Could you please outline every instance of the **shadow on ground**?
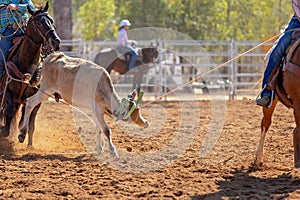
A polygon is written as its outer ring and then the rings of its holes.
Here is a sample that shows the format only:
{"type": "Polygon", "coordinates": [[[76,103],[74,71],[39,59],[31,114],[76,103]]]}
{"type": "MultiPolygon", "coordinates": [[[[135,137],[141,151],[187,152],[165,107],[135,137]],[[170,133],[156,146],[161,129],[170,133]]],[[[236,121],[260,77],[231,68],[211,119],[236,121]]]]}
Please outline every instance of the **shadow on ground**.
{"type": "Polygon", "coordinates": [[[218,192],[201,195],[192,196],[191,198],[192,200],[213,199],[213,200],[226,198],[227,199],[284,199],[288,197],[290,193],[300,189],[300,179],[296,178],[295,180],[290,173],[284,173],[280,176],[268,178],[263,178],[252,176],[247,172],[238,171],[233,176],[226,180],[220,181],[216,183],[218,186],[219,190],[218,192]]]}

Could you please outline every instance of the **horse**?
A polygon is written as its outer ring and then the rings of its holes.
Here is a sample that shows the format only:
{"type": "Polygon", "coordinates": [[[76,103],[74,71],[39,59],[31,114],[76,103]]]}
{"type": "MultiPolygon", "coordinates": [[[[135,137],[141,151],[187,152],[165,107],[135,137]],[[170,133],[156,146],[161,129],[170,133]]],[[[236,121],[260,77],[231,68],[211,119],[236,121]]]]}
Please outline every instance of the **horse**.
{"type": "Polygon", "coordinates": [[[269,86],[275,90],[274,100],[268,108],[263,107],[263,117],[261,121],[261,131],[259,144],[256,153],[254,162],[251,164],[254,169],[262,167],[263,162],[263,151],[265,136],[270,126],[273,113],[278,102],[279,101],[289,108],[293,109],[294,118],[296,125],[293,132],[294,159],[294,167],[299,169],[300,165],[300,87],[299,89],[300,81],[300,40],[298,39],[289,46],[287,55],[281,63],[278,63],[276,67],[273,71],[270,80],[269,86]]]}
{"type": "MultiPolygon", "coordinates": [[[[10,50],[5,67],[4,73],[2,77],[4,88],[2,99],[3,106],[2,111],[2,116],[4,119],[4,123],[1,127],[0,135],[7,138],[10,134],[10,128],[12,120],[17,114],[22,105],[25,104],[25,99],[37,92],[37,88],[31,87],[29,86],[29,82],[35,81],[33,75],[40,64],[41,60],[41,54],[48,54],[58,50],[60,45],[60,39],[55,31],[54,19],[48,14],[49,3],[46,2],[45,6],[39,9],[33,10],[28,6],[27,9],[31,16],[28,21],[25,33],[21,40],[10,50]]],[[[31,116],[30,128],[29,132],[34,131],[34,122],[35,116],[40,106],[37,106],[31,116]]]]}
{"type": "MultiPolygon", "coordinates": [[[[119,73],[120,74],[124,74],[128,72],[130,70],[128,69],[129,59],[122,59],[120,56],[118,56],[117,50],[113,49],[109,49],[99,52],[95,57],[94,62],[99,65],[105,67],[109,74],[110,74],[112,70],[119,73]]],[[[145,73],[147,73],[149,68],[148,64],[153,63],[154,63],[154,61],[158,56],[158,48],[156,47],[148,47],[146,48],[142,48],[138,50],[139,54],[136,61],[136,66],[137,72],[133,72],[134,76],[133,81],[133,88],[131,89],[138,89],[138,91],[141,87],[142,80],[145,73]]],[[[126,58],[127,54],[125,54],[125,58],[126,58]]]]}

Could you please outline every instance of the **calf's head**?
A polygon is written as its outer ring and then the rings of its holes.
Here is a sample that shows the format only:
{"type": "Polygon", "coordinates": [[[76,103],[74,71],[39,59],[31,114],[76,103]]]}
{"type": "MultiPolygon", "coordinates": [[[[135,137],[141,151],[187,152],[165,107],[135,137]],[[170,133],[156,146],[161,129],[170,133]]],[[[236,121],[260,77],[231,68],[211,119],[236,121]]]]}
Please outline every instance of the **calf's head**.
{"type": "Polygon", "coordinates": [[[121,101],[120,106],[114,113],[114,114],[117,118],[117,120],[120,120],[132,122],[136,124],[141,127],[147,128],[149,126],[149,122],[142,117],[140,109],[138,105],[139,104],[141,100],[143,95],[143,91],[140,91],[138,97],[136,101],[135,98],[137,95],[137,93],[135,89],[132,94],[126,99],[127,98],[123,98],[121,101]]]}
{"type": "Polygon", "coordinates": [[[149,122],[143,118],[142,114],[141,116],[140,108],[135,108],[131,114],[130,117],[129,121],[131,121],[138,125],[138,126],[146,128],[149,126],[149,122]]]}

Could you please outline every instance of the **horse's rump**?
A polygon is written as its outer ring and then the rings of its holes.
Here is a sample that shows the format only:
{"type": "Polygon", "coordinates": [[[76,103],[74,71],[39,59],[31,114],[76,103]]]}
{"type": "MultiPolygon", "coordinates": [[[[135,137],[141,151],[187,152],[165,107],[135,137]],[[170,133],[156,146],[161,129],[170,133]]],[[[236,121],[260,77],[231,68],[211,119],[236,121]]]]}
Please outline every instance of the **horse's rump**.
{"type": "Polygon", "coordinates": [[[280,65],[277,70],[278,76],[277,74],[277,78],[278,84],[276,84],[275,89],[276,96],[277,96],[279,101],[285,105],[286,107],[291,108],[293,107],[292,102],[288,95],[283,86],[283,76],[284,70],[281,66],[280,68],[281,65],[280,65]]]}
{"type": "Polygon", "coordinates": [[[300,40],[298,36],[296,39],[295,37],[293,42],[292,40],[292,43],[288,48],[286,52],[287,56],[284,60],[279,62],[274,69],[270,77],[268,85],[269,85],[272,90],[275,90],[276,95],[281,103],[283,103],[286,107],[291,108],[293,107],[293,103],[288,94],[285,90],[283,85],[284,79],[283,74],[287,71],[297,75],[299,77],[300,77],[300,73],[296,73],[298,71],[300,72],[300,66],[291,61],[292,58],[294,54],[298,49],[300,45],[300,40]]]}

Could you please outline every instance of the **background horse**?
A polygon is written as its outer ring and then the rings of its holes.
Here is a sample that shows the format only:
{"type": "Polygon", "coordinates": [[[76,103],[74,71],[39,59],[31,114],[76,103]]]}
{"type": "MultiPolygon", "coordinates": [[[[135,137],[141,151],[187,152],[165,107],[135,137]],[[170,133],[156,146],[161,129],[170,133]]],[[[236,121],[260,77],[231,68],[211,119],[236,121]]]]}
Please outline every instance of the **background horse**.
{"type": "MultiPolygon", "coordinates": [[[[278,80],[274,83],[277,83],[275,91],[276,95],[274,100],[269,108],[263,108],[263,117],[261,123],[261,131],[260,140],[258,148],[256,152],[256,157],[252,167],[257,168],[262,167],[263,159],[263,149],[266,132],[267,132],[271,124],[271,119],[277,103],[279,99],[279,101],[289,108],[293,108],[294,115],[296,126],[293,132],[294,158],[294,166],[299,169],[300,165],[300,87],[299,89],[300,81],[300,40],[298,40],[292,44],[285,60],[283,63],[283,68],[277,71],[278,75],[278,80]]],[[[275,69],[272,74],[276,73],[275,69]]],[[[271,84],[274,80],[276,79],[272,79],[271,84]]]]}
{"type": "MultiPolygon", "coordinates": [[[[108,51],[99,52],[96,56],[94,60],[95,63],[105,68],[110,74],[112,70],[113,70],[119,73],[120,74],[124,74],[129,71],[128,68],[129,60],[120,59],[114,49],[112,49],[108,51]]],[[[154,59],[158,57],[158,48],[156,47],[152,47],[150,48],[142,48],[139,52],[139,54],[137,58],[136,63],[137,72],[134,72],[133,87],[132,89],[139,89],[141,86],[142,79],[145,73],[147,73],[149,68],[148,64],[150,63],[154,63],[154,59]]]]}
{"type": "MultiPolygon", "coordinates": [[[[29,20],[26,28],[25,35],[19,43],[10,52],[7,59],[6,69],[3,76],[3,84],[6,84],[3,97],[5,101],[4,111],[3,111],[5,123],[1,128],[1,136],[7,137],[9,134],[11,121],[18,111],[25,99],[37,92],[37,88],[29,87],[24,77],[30,78],[40,64],[42,48],[46,52],[52,52],[59,50],[60,40],[55,31],[54,20],[49,15],[47,11],[49,7],[48,1],[44,7],[34,11],[27,7],[29,13],[32,15],[29,20]]],[[[31,116],[30,131],[34,131],[34,119],[39,106],[37,106],[31,116]]]]}

